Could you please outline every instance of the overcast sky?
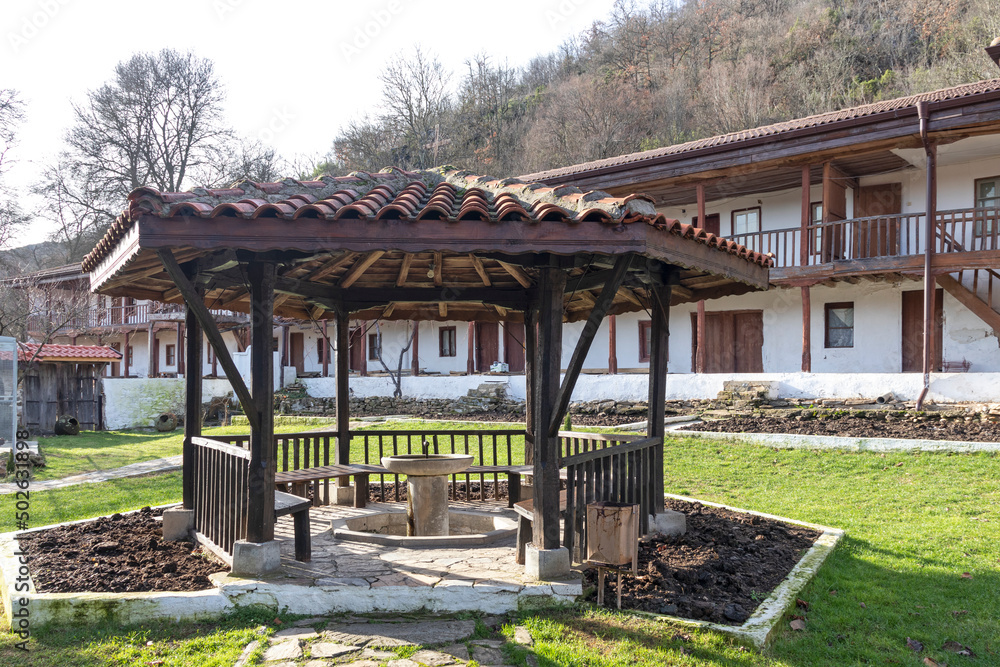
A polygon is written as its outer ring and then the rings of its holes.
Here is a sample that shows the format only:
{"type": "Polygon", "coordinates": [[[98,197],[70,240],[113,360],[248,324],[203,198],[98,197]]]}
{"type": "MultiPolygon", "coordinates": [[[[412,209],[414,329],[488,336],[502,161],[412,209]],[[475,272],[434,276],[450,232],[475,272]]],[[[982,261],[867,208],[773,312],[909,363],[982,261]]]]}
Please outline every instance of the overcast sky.
{"type": "MultiPolygon", "coordinates": [[[[83,101],[85,94],[111,78],[114,66],[136,52],[173,48],[211,59],[227,92],[227,119],[238,133],[270,143],[286,158],[326,154],[339,127],[372,107],[381,92],[377,76],[388,59],[419,44],[437,54],[448,69],[460,74],[464,61],[481,52],[516,66],[525,65],[534,55],[548,52],[608,15],[614,0],[509,0],[499,3],[443,3],[418,0],[325,1],[288,0],[4,0],[0,24],[0,88],[15,88],[27,104],[27,117],[7,180],[21,194],[36,179],[42,164],[53,159],[72,120],[70,101],[83,101]]],[[[19,245],[43,241],[48,230],[38,224],[21,237],[19,245]]]]}

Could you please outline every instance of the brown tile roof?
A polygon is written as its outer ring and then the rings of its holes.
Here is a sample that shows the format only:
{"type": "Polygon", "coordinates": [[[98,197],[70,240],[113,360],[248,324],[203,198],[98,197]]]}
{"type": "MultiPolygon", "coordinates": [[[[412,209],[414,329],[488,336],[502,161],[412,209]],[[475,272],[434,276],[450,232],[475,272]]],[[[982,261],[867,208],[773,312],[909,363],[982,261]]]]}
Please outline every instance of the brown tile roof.
{"type": "Polygon", "coordinates": [[[45,344],[41,346],[37,344],[18,342],[19,350],[18,357],[20,362],[27,362],[33,358],[39,361],[99,360],[119,361],[123,354],[107,346],[88,346],[45,344]]]}
{"type": "Polygon", "coordinates": [[[227,189],[197,189],[181,193],[162,193],[150,187],[137,188],[128,196],[128,206],[81,265],[89,273],[108,255],[142,214],[163,218],[190,216],[205,218],[231,217],[235,220],[317,218],[334,222],[341,219],[368,220],[401,219],[412,221],[426,219],[503,221],[581,223],[617,225],[643,222],[769,268],[773,263],[770,257],[664,216],[656,211],[650,198],[642,194],[620,198],[601,191],[585,192],[571,185],[550,186],[514,178],[502,180],[473,174],[450,167],[442,167],[432,170],[409,172],[390,167],[377,173],[356,172],[346,176],[307,181],[288,179],[272,183],[240,182],[227,189]]]}
{"type": "Polygon", "coordinates": [[[528,174],[521,177],[528,180],[541,181],[582,174],[599,169],[619,167],[633,163],[678,155],[760,139],[778,138],[782,134],[822,127],[845,121],[851,121],[887,113],[897,113],[910,108],[914,114],[918,103],[924,101],[929,103],[944,102],[982,94],[1000,92],[1000,79],[980,81],[948,88],[791,120],[760,127],[719,135],[664,147],[528,174]]]}

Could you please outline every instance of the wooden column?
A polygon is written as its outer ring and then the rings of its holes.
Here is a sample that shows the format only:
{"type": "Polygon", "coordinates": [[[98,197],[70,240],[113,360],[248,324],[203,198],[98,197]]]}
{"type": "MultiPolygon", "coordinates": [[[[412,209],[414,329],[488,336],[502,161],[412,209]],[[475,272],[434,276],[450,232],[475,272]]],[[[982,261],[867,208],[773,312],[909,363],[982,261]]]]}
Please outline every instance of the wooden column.
{"type": "Polygon", "coordinates": [[[608,366],[609,374],[617,374],[618,370],[617,353],[616,318],[613,314],[608,317],[609,325],[609,357],[608,366]]]}
{"type": "Polygon", "coordinates": [[[697,325],[696,340],[696,360],[694,372],[698,373],[704,373],[706,368],[706,319],[705,302],[702,300],[697,303],[697,310],[696,321],[697,325]]]}
{"type": "Polygon", "coordinates": [[[184,368],[186,389],[185,400],[184,434],[182,464],[183,469],[182,482],[183,503],[185,509],[193,509],[194,472],[193,467],[193,447],[191,439],[202,435],[202,328],[191,308],[187,307],[185,311],[185,330],[187,335],[185,343],[186,363],[184,368]]]}
{"type": "Polygon", "coordinates": [[[413,321],[413,332],[411,352],[411,373],[413,377],[417,377],[419,374],[419,321],[413,321]]]}
{"type": "Polygon", "coordinates": [[[471,375],[475,373],[476,369],[475,364],[475,322],[468,322],[467,343],[467,374],[471,375]]]}
{"type": "Polygon", "coordinates": [[[663,466],[663,441],[665,434],[665,400],[668,363],[669,323],[669,309],[672,292],[671,285],[655,285],[650,287],[651,316],[649,377],[647,435],[661,439],[661,445],[655,449],[655,469],[652,507],[656,511],[662,511],[664,507],[663,466]]]}
{"type": "Polygon", "coordinates": [[[536,421],[534,399],[534,384],[537,367],[537,309],[533,303],[524,311],[525,324],[524,337],[525,359],[525,393],[526,419],[525,454],[524,465],[533,465],[534,457],[534,433],[536,421]]]}
{"type": "Polygon", "coordinates": [[[801,289],[802,311],[802,348],[801,371],[807,373],[811,372],[811,308],[810,287],[804,285],[801,289]]]}
{"type": "Polygon", "coordinates": [[[323,349],[322,358],[322,373],[323,377],[329,377],[329,359],[330,343],[328,335],[328,321],[323,319],[322,324],[323,349]]]}
{"type": "Polygon", "coordinates": [[[290,329],[289,325],[282,325],[281,330],[282,334],[281,343],[281,365],[282,369],[290,365],[289,343],[290,335],[289,333],[290,329]]]}
{"type": "MultiPolygon", "coordinates": [[[[801,174],[801,231],[799,259],[799,266],[808,266],[810,245],[812,234],[809,228],[812,221],[811,208],[811,174],[809,165],[804,165],[801,174]]],[[[802,337],[801,372],[811,372],[811,303],[809,286],[801,286],[802,312],[802,337]]]]}
{"type": "Polygon", "coordinates": [[[336,335],[337,339],[336,350],[336,406],[337,428],[337,445],[334,464],[347,464],[349,460],[350,442],[349,427],[349,380],[350,346],[349,313],[344,309],[339,309],[336,314],[336,335]]]}
{"type": "Polygon", "coordinates": [[[151,378],[156,377],[156,352],[155,348],[156,334],[154,327],[154,323],[151,320],[148,324],[148,361],[147,376],[151,378]]]}
{"type": "Polygon", "coordinates": [[[176,345],[175,349],[177,355],[175,360],[177,371],[179,375],[184,372],[185,366],[184,322],[178,322],[176,329],[176,345]]]}
{"type": "Polygon", "coordinates": [[[550,436],[548,431],[554,414],[560,383],[563,297],[566,285],[566,274],[557,268],[547,267],[539,271],[538,325],[537,344],[539,355],[533,376],[534,383],[532,399],[535,409],[533,429],[535,449],[533,462],[534,488],[533,544],[539,549],[554,549],[560,547],[559,528],[559,469],[560,457],[558,436],[550,436]]]}
{"type": "Polygon", "coordinates": [[[127,330],[125,333],[124,331],[123,353],[121,377],[129,377],[129,353],[128,353],[130,338],[130,334],[127,330]]]}
{"type": "Polygon", "coordinates": [[[274,539],[274,480],[276,459],[273,423],[273,318],[274,288],[276,271],[274,263],[261,261],[250,261],[247,270],[250,287],[251,325],[251,393],[253,406],[257,414],[258,428],[252,430],[250,438],[250,459],[248,480],[249,498],[247,540],[256,543],[268,542],[274,539]]]}

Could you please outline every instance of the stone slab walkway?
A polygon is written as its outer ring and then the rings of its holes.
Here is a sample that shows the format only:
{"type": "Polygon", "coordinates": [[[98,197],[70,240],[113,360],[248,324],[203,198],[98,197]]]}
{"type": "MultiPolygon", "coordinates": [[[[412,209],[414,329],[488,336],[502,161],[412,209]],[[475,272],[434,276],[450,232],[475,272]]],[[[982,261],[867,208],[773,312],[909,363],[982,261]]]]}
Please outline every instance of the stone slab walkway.
{"type": "MultiPolygon", "coordinates": [[[[98,483],[116,479],[168,472],[182,469],[182,459],[180,455],[132,464],[117,468],[90,472],[74,475],[59,479],[38,481],[31,480],[30,491],[40,491],[49,490],[87,483],[98,483]]],[[[0,484],[0,495],[10,494],[18,489],[13,483],[0,484]]]]}
{"type": "MultiPolygon", "coordinates": [[[[473,660],[483,667],[499,666],[514,663],[507,657],[514,644],[529,648],[534,641],[525,627],[516,627],[512,642],[501,636],[498,631],[502,623],[499,618],[487,616],[479,621],[490,630],[490,639],[473,638],[476,632],[476,620],[416,620],[405,618],[385,618],[373,623],[360,619],[330,619],[318,617],[304,619],[265,638],[266,628],[262,626],[258,631],[261,638],[249,642],[234,667],[241,667],[262,662],[269,667],[352,665],[356,667],[439,667],[464,665],[473,660]],[[256,654],[262,655],[260,662],[253,660],[256,654]]],[[[538,665],[535,655],[528,654],[528,665],[538,665]]]]}

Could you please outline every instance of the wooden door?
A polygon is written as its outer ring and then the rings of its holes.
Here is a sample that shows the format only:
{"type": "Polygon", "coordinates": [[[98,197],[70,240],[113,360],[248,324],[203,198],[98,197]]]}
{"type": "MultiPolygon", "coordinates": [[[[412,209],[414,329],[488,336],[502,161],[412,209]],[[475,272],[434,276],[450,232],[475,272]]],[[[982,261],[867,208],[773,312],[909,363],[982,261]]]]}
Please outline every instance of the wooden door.
{"type": "Polygon", "coordinates": [[[476,322],[475,327],[475,348],[476,372],[484,372],[488,371],[492,363],[499,360],[499,324],[494,322],[476,322]]]}
{"type": "Polygon", "coordinates": [[[304,371],[304,332],[292,332],[290,335],[290,364],[296,368],[297,375],[301,376],[304,371]]]}
{"type": "Polygon", "coordinates": [[[854,223],[854,258],[862,258],[890,256],[898,255],[899,225],[899,218],[891,217],[880,218],[877,216],[894,216],[901,213],[901,182],[859,187],[855,192],[855,201],[854,218],[877,218],[873,220],[862,220],[854,223]]]}
{"type": "MultiPolygon", "coordinates": [[[[923,290],[902,291],[902,325],[901,368],[902,372],[923,372],[923,330],[924,294],[923,290]]],[[[939,371],[942,365],[943,321],[943,289],[937,289],[935,299],[935,314],[933,319],[934,327],[932,337],[932,371],[939,371]]]]}
{"type": "MultiPolygon", "coordinates": [[[[705,313],[706,328],[705,333],[705,373],[756,373],[763,372],[762,358],[763,336],[763,311],[722,311],[705,313]]],[[[697,313],[691,313],[693,340],[692,368],[694,368],[697,355],[697,313]]]]}
{"type": "Polygon", "coordinates": [[[504,362],[508,364],[509,371],[518,373],[524,372],[525,364],[524,339],[525,333],[524,323],[518,322],[506,322],[504,325],[504,362]]]}
{"type": "Polygon", "coordinates": [[[362,327],[357,327],[350,330],[349,337],[349,369],[352,371],[360,372],[366,369],[366,349],[362,327]]]}

